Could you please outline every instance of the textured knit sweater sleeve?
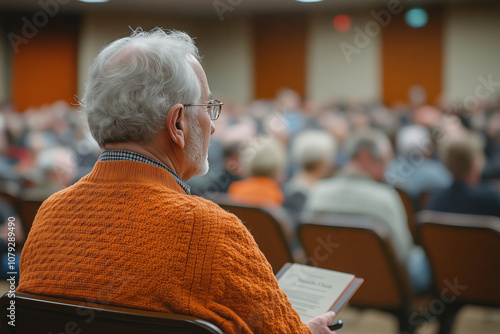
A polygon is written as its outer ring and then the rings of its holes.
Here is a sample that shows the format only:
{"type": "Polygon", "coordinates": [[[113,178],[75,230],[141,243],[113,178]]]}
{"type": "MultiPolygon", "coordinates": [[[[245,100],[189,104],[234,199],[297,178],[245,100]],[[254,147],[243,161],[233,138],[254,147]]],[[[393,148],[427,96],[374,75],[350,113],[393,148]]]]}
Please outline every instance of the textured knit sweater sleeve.
{"type": "Polygon", "coordinates": [[[215,277],[213,283],[216,288],[214,292],[214,310],[228,320],[222,325],[231,327],[237,324],[237,328],[225,328],[229,333],[236,329],[236,333],[310,333],[309,328],[302,322],[285,295],[281,290],[273,274],[272,268],[258,248],[253,238],[239,220],[235,216],[224,213],[220,215],[221,231],[214,256],[219,271],[215,277]]]}

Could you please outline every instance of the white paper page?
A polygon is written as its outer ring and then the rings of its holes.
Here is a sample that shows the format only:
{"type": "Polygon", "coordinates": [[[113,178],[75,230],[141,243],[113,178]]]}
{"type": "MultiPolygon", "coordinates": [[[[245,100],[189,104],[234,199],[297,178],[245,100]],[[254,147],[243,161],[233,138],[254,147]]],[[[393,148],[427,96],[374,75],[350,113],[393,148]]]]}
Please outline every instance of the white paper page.
{"type": "Polygon", "coordinates": [[[317,316],[327,312],[355,277],[354,275],[309,266],[295,263],[289,267],[287,271],[278,279],[279,286],[286,294],[293,307],[298,313],[304,323],[305,323],[317,316]]]}

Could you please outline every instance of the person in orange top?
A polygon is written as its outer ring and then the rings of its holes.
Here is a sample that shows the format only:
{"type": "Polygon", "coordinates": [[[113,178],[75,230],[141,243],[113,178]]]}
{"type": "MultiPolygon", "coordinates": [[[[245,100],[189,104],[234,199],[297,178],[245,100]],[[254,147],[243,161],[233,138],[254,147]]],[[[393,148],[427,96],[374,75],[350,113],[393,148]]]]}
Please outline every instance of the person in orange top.
{"type": "Polygon", "coordinates": [[[280,187],[279,181],[282,176],[285,165],[285,152],[278,142],[272,142],[262,146],[258,146],[255,150],[255,154],[248,159],[246,168],[250,177],[240,181],[233,182],[228,189],[228,193],[231,199],[235,201],[258,206],[280,206],[284,201],[284,195],[280,187]]]}
{"type": "Polygon", "coordinates": [[[303,323],[278,285],[271,268],[252,237],[239,220],[210,201],[190,195],[185,180],[208,171],[207,153],[210,137],[215,129],[213,121],[218,118],[223,103],[212,99],[205,74],[200,64],[196,47],[189,35],[176,31],[166,32],[158,28],[148,32],[137,30],[131,36],[117,40],[105,47],[96,58],[90,70],[86,91],[81,101],[93,136],[104,150],[91,172],[75,184],[53,195],[41,205],[22,252],[20,267],[20,284],[16,291],[127,307],[192,315],[210,321],[228,333],[330,333],[327,325],[333,321],[334,314],[328,313],[317,317],[307,324],[303,323]]]}

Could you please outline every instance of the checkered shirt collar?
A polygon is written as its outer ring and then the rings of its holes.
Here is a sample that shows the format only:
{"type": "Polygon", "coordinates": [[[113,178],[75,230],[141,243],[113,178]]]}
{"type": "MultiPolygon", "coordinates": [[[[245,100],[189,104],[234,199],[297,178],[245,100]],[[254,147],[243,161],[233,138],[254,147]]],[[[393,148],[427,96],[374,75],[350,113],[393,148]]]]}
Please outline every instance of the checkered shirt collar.
{"type": "Polygon", "coordinates": [[[135,152],[120,150],[106,150],[101,153],[97,161],[104,161],[102,162],[111,161],[132,161],[146,163],[158,167],[162,168],[166,170],[171,174],[182,189],[188,194],[190,194],[190,189],[189,185],[185,182],[174,172],[164,164],[141,154],[135,152]]]}

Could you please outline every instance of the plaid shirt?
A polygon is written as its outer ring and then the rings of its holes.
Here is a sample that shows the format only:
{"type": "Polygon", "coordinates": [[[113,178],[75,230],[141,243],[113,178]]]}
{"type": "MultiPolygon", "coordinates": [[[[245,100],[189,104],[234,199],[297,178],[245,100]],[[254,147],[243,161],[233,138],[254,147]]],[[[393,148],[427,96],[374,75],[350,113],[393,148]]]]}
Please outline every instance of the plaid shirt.
{"type": "Polygon", "coordinates": [[[189,185],[185,182],[174,172],[162,163],[141,154],[129,151],[119,150],[107,150],[103,151],[97,161],[104,161],[102,162],[111,161],[132,161],[146,163],[158,167],[162,168],[166,170],[173,176],[176,181],[184,191],[188,194],[190,194],[190,189],[189,185]]]}

